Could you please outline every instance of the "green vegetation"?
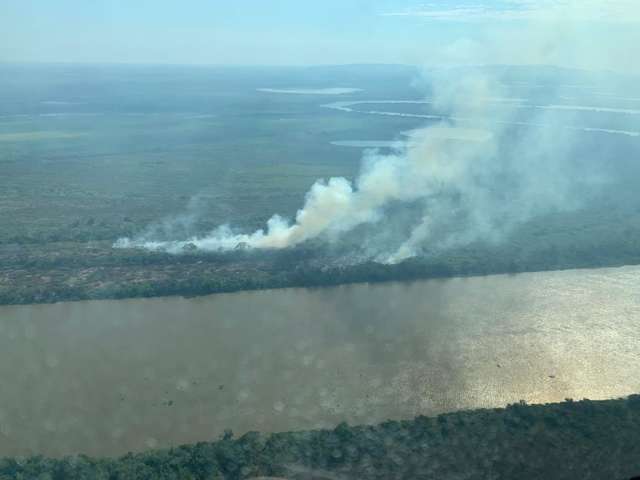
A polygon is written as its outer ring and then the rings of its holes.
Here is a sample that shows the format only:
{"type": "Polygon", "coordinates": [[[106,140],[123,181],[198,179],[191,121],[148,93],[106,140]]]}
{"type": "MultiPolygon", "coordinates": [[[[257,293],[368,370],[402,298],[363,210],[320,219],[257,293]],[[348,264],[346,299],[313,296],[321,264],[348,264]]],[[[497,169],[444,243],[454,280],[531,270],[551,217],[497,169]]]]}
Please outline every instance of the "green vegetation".
{"type": "Polygon", "coordinates": [[[639,139],[584,135],[576,147],[575,158],[583,162],[600,162],[613,172],[605,192],[574,211],[550,213],[522,224],[499,244],[474,243],[391,266],[356,261],[358,252],[336,252],[326,245],[304,245],[286,252],[233,252],[225,254],[190,253],[174,256],[137,250],[114,250],[110,245],[119,237],[137,235],[153,224],[159,237],[188,238],[227,223],[246,232],[262,227],[274,212],[290,218],[303,203],[305,194],[316,179],[334,176],[355,177],[360,166],[362,150],[331,145],[334,140],[394,139],[402,132],[425,124],[419,119],[350,114],[320,107],[337,99],[421,98],[423,92],[410,87],[415,71],[403,67],[363,66],[309,69],[188,69],[119,67],[97,68],[2,66],[7,70],[0,83],[0,305],[90,299],[204,294],[249,289],[365,282],[635,264],[640,263],[640,198],[636,192],[640,167],[636,162],[639,139]],[[363,92],[338,98],[256,92],[257,87],[287,88],[294,85],[316,88],[336,86],[363,88],[363,92]],[[169,233],[164,222],[168,218],[177,219],[169,233]]]}
{"type": "Polygon", "coordinates": [[[408,421],[388,421],[376,426],[349,426],[343,423],[332,430],[282,433],[267,435],[251,432],[235,440],[229,431],[219,440],[136,454],[131,453],[116,459],[98,459],[80,456],[57,459],[35,457],[0,460],[0,480],[53,479],[155,480],[240,479],[263,476],[275,476],[303,479],[357,478],[362,479],[417,479],[421,478],[456,479],[466,478],[507,479],[627,479],[640,472],[640,396],[635,395],[625,399],[602,401],[566,401],[560,404],[538,405],[515,404],[504,409],[465,411],[441,415],[435,418],[421,417],[408,421]]]}
{"type": "Polygon", "coordinates": [[[640,263],[640,211],[611,208],[590,212],[552,215],[524,224],[504,242],[497,244],[476,243],[430,256],[412,259],[396,265],[385,265],[373,262],[353,263],[334,257],[332,252],[322,245],[309,245],[284,251],[260,252],[237,251],[226,253],[188,253],[177,255],[133,249],[129,250],[111,249],[111,242],[57,242],[50,244],[5,245],[0,250],[0,304],[22,304],[73,300],[181,295],[188,296],[243,290],[300,286],[309,287],[361,282],[401,281],[428,278],[628,265],[640,263]]]}

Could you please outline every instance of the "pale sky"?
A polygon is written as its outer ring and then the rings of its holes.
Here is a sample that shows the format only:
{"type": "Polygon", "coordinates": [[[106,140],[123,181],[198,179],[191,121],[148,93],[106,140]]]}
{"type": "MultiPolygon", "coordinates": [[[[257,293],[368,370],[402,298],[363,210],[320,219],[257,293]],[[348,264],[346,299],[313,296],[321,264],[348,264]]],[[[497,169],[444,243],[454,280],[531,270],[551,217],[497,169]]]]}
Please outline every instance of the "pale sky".
{"type": "MultiPolygon", "coordinates": [[[[606,67],[628,63],[628,50],[639,41],[640,0],[444,0],[425,2],[410,0],[324,0],[315,2],[296,0],[0,0],[0,61],[156,63],[191,64],[259,64],[282,65],[364,63],[400,63],[421,65],[462,56],[464,60],[479,54],[478,63],[548,63],[538,50],[526,47],[531,36],[542,42],[547,35],[555,41],[571,42],[575,32],[593,39],[588,47],[593,56],[580,60],[606,67]],[[558,19],[572,21],[572,33],[559,40],[564,27],[557,25],[558,19]],[[629,49],[609,55],[610,45],[628,45],[629,49]]],[[[549,61],[556,64],[571,63],[575,55],[554,53],[549,61]]]]}

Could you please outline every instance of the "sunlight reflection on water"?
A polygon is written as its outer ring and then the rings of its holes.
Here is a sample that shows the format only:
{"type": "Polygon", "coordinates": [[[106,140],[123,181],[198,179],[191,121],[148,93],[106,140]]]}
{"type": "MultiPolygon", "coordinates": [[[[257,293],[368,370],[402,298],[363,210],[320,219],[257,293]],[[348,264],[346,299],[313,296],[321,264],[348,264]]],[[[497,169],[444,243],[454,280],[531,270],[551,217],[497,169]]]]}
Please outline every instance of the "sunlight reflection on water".
{"type": "Polygon", "coordinates": [[[110,454],[216,438],[224,429],[269,431],[329,427],[343,421],[365,423],[466,408],[501,406],[523,399],[529,402],[557,402],[567,397],[600,399],[640,392],[640,294],[640,267],[567,271],[313,289],[292,289],[217,295],[192,299],[172,298],[0,307],[0,383],[3,387],[0,409],[0,454],[9,455],[32,453],[60,454],[71,453],[110,454]]]}

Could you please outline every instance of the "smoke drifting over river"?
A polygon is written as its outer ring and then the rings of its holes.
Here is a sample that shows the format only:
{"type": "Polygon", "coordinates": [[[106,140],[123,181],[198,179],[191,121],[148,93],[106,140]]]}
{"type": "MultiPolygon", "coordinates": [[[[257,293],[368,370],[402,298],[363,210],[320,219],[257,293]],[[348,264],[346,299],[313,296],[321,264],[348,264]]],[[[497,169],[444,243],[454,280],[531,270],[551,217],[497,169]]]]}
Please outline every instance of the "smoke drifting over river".
{"type": "MultiPolygon", "coordinates": [[[[545,54],[550,62],[575,54],[585,66],[600,67],[596,60],[589,66],[589,29],[575,27],[569,18],[561,21],[546,19],[506,43],[489,39],[486,44],[464,40],[443,51],[436,67],[425,71],[431,96],[429,101],[433,114],[423,116],[432,123],[411,133],[404,145],[387,154],[372,150],[365,153],[359,175],[353,180],[340,177],[317,180],[308,192],[303,205],[292,220],[273,214],[264,228],[251,233],[239,233],[224,225],[203,236],[171,241],[159,241],[151,235],[118,239],[115,247],[140,247],[178,253],[190,245],[202,250],[228,250],[237,248],[278,249],[294,246],[315,238],[336,242],[353,235],[362,234],[367,255],[381,262],[393,263],[435,249],[467,243],[479,239],[488,241],[500,239],[515,225],[537,215],[579,207],[586,197],[607,182],[608,174],[599,163],[586,162],[571,153],[579,135],[607,135],[634,130],[620,130],[583,126],[567,128],[567,112],[629,116],[637,110],[552,104],[545,107],[523,109],[522,99],[514,97],[492,68],[462,68],[458,66],[491,63],[495,45],[522,45],[523,55],[539,61],[545,54]],[[575,34],[569,41],[565,32],[575,34]],[[543,28],[548,35],[538,34],[543,28]],[[470,136],[469,131],[481,132],[470,136]]],[[[545,87],[552,98],[556,97],[561,86],[552,84],[545,87]]]]}

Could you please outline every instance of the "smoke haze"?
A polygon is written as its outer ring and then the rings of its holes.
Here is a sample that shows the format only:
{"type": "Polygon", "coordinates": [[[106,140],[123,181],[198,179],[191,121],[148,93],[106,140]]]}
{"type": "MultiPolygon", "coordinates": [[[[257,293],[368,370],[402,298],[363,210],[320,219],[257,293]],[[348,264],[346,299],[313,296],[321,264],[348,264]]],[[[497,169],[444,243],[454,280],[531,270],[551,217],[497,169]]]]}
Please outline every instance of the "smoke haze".
{"type": "MultiPolygon", "coordinates": [[[[638,7],[629,3],[588,2],[567,4],[552,18],[530,20],[527,26],[506,39],[503,33],[480,41],[461,39],[440,52],[440,57],[430,59],[420,83],[428,85],[430,114],[422,116],[431,123],[421,129],[410,132],[399,147],[388,153],[372,150],[365,152],[359,175],[353,180],[341,177],[317,180],[308,191],[303,205],[292,220],[273,214],[264,228],[250,233],[237,232],[230,226],[224,225],[203,236],[192,236],[176,240],[159,240],[151,228],[139,237],[118,239],[114,247],[137,247],[179,253],[189,246],[206,251],[230,250],[241,247],[252,249],[282,249],[315,239],[335,243],[354,236],[362,237],[361,247],[367,257],[386,263],[395,263],[414,256],[478,240],[498,241],[515,226],[535,216],[578,208],[609,181],[609,173],[602,163],[588,162],[571,154],[580,135],[639,134],[634,129],[604,128],[567,122],[567,115],[557,116],[559,111],[576,119],[581,112],[631,116],[640,113],[636,108],[620,108],[556,103],[526,105],[527,99],[517,98],[500,77],[500,69],[469,67],[494,63],[505,55],[503,50],[518,48],[524,63],[553,64],[570,57],[580,60],[582,66],[597,70],[606,65],[598,53],[604,48],[614,56],[624,56],[630,47],[598,37],[598,48],[592,48],[595,39],[583,20],[612,7],[619,17],[623,8],[629,10],[628,18],[638,18],[638,7]]],[[[602,75],[598,75],[598,88],[610,95],[624,95],[602,75]]],[[[328,106],[349,114],[356,103],[376,103],[370,102],[339,102],[328,106]]],[[[546,85],[550,98],[556,99],[565,84],[546,85]]],[[[384,115],[394,113],[375,109],[364,113],[384,115]]],[[[529,78],[530,85],[535,85],[540,79],[529,78]]]]}

